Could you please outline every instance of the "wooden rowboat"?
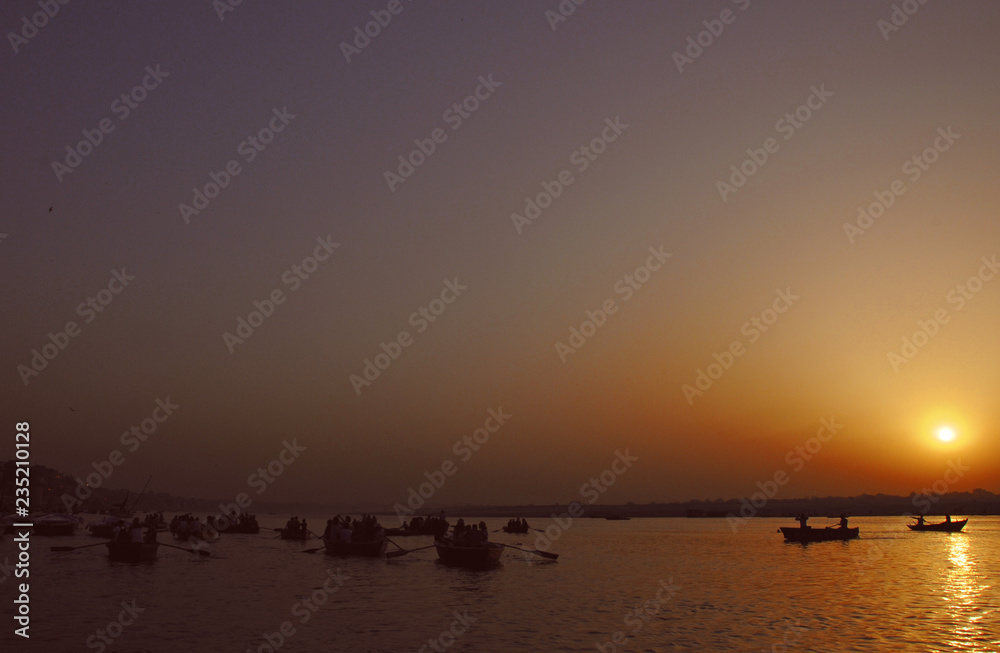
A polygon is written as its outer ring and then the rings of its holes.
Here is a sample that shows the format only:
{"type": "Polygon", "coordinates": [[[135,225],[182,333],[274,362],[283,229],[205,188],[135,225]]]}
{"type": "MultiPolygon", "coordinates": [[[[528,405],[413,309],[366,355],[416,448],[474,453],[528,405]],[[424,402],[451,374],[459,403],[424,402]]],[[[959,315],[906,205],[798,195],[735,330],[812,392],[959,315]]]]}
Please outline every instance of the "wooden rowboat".
{"type": "Polygon", "coordinates": [[[104,519],[92,522],[86,526],[91,536],[111,539],[114,534],[114,529],[116,526],[124,528],[127,523],[122,519],[110,517],[105,517],[104,519]]]}
{"type": "Polygon", "coordinates": [[[957,521],[943,522],[935,524],[907,524],[908,528],[914,531],[927,531],[950,532],[958,532],[962,530],[968,521],[968,517],[967,519],[957,521]]]}
{"type": "Polygon", "coordinates": [[[69,515],[47,515],[33,520],[33,531],[35,535],[50,536],[66,536],[73,535],[79,522],[79,518],[69,515]]]}
{"type": "Polygon", "coordinates": [[[435,546],[440,560],[443,564],[473,568],[485,568],[497,565],[504,550],[504,545],[496,543],[487,543],[476,546],[456,546],[451,539],[435,538],[435,546]]]}
{"type": "Polygon", "coordinates": [[[307,531],[284,529],[279,529],[280,539],[287,540],[307,541],[312,535],[307,531]]]}
{"type": "Polygon", "coordinates": [[[820,528],[780,527],[780,531],[784,536],[786,541],[803,543],[827,541],[841,541],[859,538],[859,527],[847,528],[834,527],[820,528]]]}
{"type": "Polygon", "coordinates": [[[155,542],[131,543],[133,542],[109,542],[104,545],[108,548],[109,559],[112,561],[125,562],[141,562],[155,560],[159,543],[155,542]]]}
{"type": "Polygon", "coordinates": [[[353,541],[349,542],[330,539],[324,539],[325,549],[325,553],[329,555],[346,556],[381,557],[386,551],[387,543],[384,539],[356,542],[353,541]]]}

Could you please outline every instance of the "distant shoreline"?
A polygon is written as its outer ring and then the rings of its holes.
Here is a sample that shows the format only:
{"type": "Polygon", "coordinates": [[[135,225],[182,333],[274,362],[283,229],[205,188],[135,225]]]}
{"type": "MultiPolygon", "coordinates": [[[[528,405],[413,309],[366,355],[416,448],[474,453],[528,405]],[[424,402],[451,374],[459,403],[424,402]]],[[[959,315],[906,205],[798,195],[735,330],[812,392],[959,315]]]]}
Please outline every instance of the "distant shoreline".
{"type": "MultiPolygon", "coordinates": [[[[668,517],[713,518],[792,517],[801,513],[813,516],[901,516],[909,514],[931,517],[942,515],[1000,515],[1000,495],[981,489],[968,492],[954,492],[942,494],[913,494],[906,496],[864,494],[851,497],[765,498],[760,493],[740,499],[637,504],[633,503],[581,505],[585,518],[603,518],[609,516],[636,518],[668,517]]],[[[134,491],[100,487],[93,490],[93,494],[77,508],[77,512],[94,513],[106,510],[128,498],[129,508],[139,511],[173,513],[183,512],[221,514],[221,506],[232,504],[232,498],[211,500],[176,496],[148,491],[141,497],[134,491]],[[132,508],[138,498],[139,505],[132,508]]],[[[458,516],[547,518],[567,513],[568,504],[493,505],[423,505],[413,515],[437,514],[443,510],[446,516],[458,516]]],[[[257,514],[371,514],[396,516],[395,507],[377,503],[301,502],[275,502],[256,500],[246,512],[257,514]]],[[[66,512],[61,496],[73,493],[76,483],[72,476],[40,465],[32,465],[31,470],[33,485],[38,488],[31,504],[41,512],[66,512]]],[[[5,474],[0,482],[1,512],[9,507],[14,494],[13,474],[5,474]]],[[[0,462],[1,470],[11,462],[0,462]]]]}

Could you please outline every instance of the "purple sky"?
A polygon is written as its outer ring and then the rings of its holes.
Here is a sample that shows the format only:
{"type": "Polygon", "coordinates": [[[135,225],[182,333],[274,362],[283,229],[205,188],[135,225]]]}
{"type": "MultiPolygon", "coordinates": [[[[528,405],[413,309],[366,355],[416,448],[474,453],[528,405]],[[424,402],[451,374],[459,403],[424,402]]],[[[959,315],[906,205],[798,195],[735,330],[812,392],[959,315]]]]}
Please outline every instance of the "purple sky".
{"type": "Polygon", "coordinates": [[[960,457],[971,469],[951,489],[998,488],[997,374],[1000,283],[987,263],[1000,254],[996,179],[1000,8],[993,3],[587,2],[558,23],[559,2],[425,3],[246,2],[219,17],[211,2],[72,2],[31,30],[38,3],[17,0],[0,8],[5,35],[0,263],[3,270],[3,420],[31,420],[33,461],[84,476],[118,449],[125,460],[105,483],[136,489],[152,474],[152,490],[202,497],[233,497],[294,438],[304,449],[259,498],[395,504],[450,460],[455,468],[431,503],[568,502],[627,450],[636,458],[600,500],[645,502],[748,495],[778,470],[792,471],[784,496],[910,491],[931,485],[960,457]],[[831,416],[842,426],[800,470],[793,456],[831,416]],[[356,28],[390,16],[388,23],[352,54],[356,28]],[[145,421],[156,430],[143,442],[122,435],[145,421]],[[488,425],[477,450],[461,442],[488,425]],[[934,437],[947,424],[958,436],[946,444],[934,437]],[[241,318],[259,325],[239,343],[241,318]],[[168,397],[177,409],[153,413],[168,397]]]}

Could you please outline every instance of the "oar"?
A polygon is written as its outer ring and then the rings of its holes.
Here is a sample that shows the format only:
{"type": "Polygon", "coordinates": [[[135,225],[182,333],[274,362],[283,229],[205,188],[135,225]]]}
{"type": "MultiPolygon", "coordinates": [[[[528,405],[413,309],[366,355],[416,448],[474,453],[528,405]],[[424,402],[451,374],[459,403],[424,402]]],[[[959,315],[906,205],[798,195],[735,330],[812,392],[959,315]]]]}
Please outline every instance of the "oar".
{"type": "MultiPolygon", "coordinates": [[[[313,554],[328,547],[324,543],[324,546],[319,547],[302,551],[304,553],[313,554]]],[[[308,532],[318,538],[322,540],[323,538],[317,535],[310,530],[308,532]]]]}
{"type": "Polygon", "coordinates": [[[168,547],[169,548],[173,548],[187,552],[192,553],[196,553],[202,556],[209,556],[211,555],[209,551],[198,549],[191,549],[172,545],[160,542],[160,546],[168,547]]]}
{"type": "Polygon", "coordinates": [[[391,558],[400,557],[407,554],[412,552],[424,550],[430,548],[432,548],[436,545],[427,545],[429,546],[420,547],[415,549],[407,550],[401,548],[401,550],[386,553],[386,558],[391,558]]]}
{"type": "Polygon", "coordinates": [[[397,548],[401,550],[405,550],[405,549],[387,537],[386,536],[385,540],[390,543],[397,547],[397,548]]]}
{"type": "Polygon", "coordinates": [[[70,551],[102,545],[108,543],[105,541],[96,543],[82,546],[56,546],[50,547],[50,551],[58,551],[63,552],[70,551]]]}
{"type": "Polygon", "coordinates": [[[529,553],[550,559],[555,560],[558,558],[558,554],[551,553],[537,550],[529,550],[507,544],[504,544],[505,547],[529,553]]]}

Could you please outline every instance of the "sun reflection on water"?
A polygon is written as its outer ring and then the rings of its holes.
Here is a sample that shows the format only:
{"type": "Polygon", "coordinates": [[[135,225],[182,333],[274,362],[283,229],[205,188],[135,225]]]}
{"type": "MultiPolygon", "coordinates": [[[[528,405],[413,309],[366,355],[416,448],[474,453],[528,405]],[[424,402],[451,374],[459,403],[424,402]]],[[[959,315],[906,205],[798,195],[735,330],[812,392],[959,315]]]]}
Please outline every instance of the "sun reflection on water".
{"type": "Polygon", "coordinates": [[[949,534],[949,565],[946,571],[943,596],[952,626],[952,639],[948,643],[956,649],[987,652],[988,648],[981,648],[979,644],[986,644],[987,638],[982,623],[985,616],[981,608],[980,599],[985,591],[989,590],[990,586],[982,583],[983,578],[977,569],[976,560],[968,537],[962,533],[949,534]]]}

